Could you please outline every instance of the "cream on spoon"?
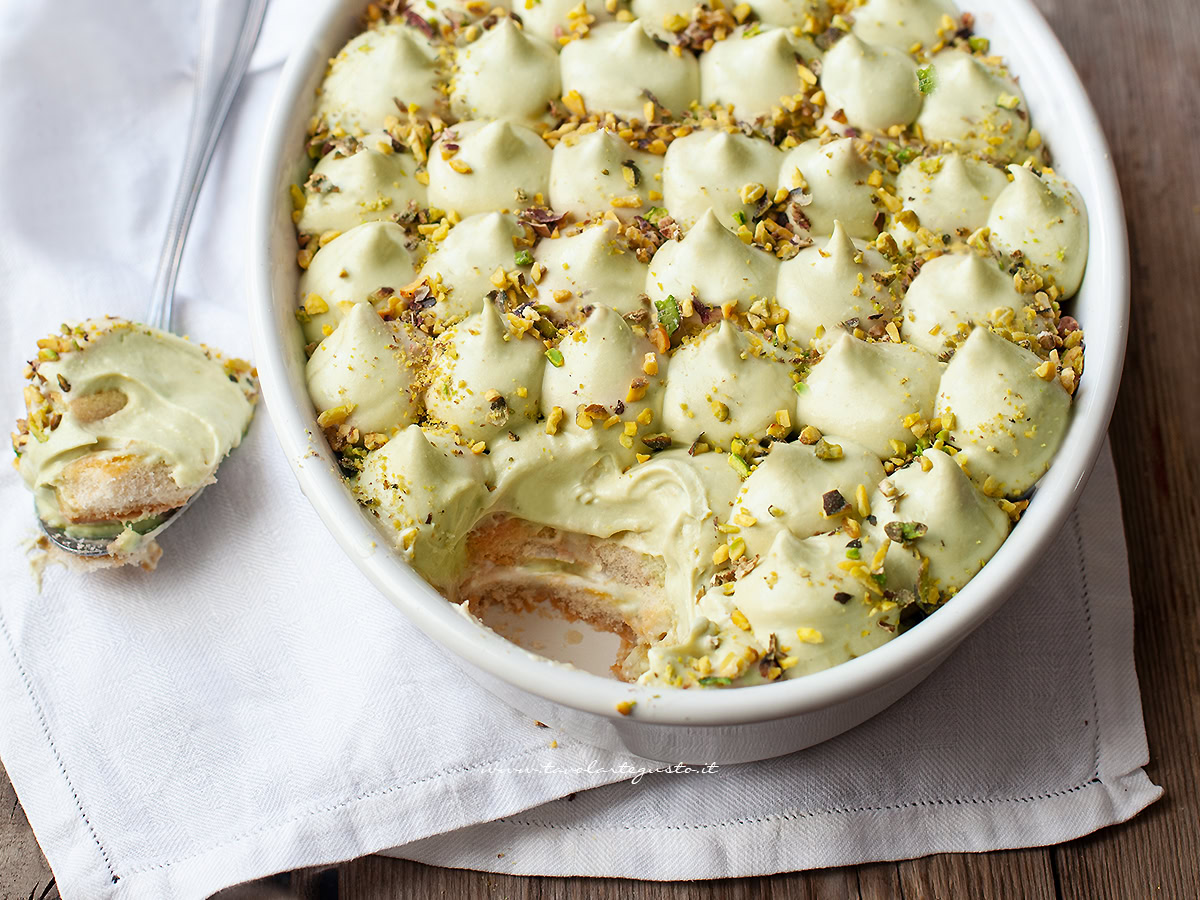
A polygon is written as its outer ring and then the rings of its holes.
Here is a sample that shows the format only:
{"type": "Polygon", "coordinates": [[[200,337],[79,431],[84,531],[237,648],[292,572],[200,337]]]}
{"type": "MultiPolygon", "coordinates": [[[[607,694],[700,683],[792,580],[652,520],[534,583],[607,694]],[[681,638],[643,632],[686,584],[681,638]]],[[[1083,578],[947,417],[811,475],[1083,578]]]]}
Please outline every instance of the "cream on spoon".
{"type": "Polygon", "coordinates": [[[197,76],[197,92],[184,159],[145,324],[110,318],[86,320],[38,342],[38,355],[26,370],[25,400],[28,414],[12,437],[20,473],[33,492],[39,524],[53,545],[72,556],[152,567],[160,553],[153,539],[195,500],[227,453],[238,445],[252,417],[257,388],[248,362],[222,359],[219,354],[169,333],[176,278],[199,193],[226,117],[247,68],[262,24],[267,0],[233,0],[217,8],[205,33],[197,76]],[[223,70],[216,67],[221,56],[228,60],[223,70]]]}

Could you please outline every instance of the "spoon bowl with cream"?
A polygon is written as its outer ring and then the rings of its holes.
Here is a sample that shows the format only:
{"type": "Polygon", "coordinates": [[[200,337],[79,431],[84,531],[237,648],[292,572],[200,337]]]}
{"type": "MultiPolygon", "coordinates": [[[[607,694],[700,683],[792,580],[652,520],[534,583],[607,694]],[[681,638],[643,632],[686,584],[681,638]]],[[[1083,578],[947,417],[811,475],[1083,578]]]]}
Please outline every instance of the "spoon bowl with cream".
{"type": "Polygon", "coordinates": [[[67,552],[81,556],[151,564],[158,553],[152,539],[213,479],[218,464],[238,445],[252,417],[258,390],[252,368],[243,360],[227,358],[166,331],[119,319],[91,319],[40,340],[37,358],[27,366],[24,396],[27,412],[13,437],[18,470],[33,493],[39,522],[51,541],[67,552]]]}
{"type": "Polygon", "coordinates": [[[36,357],[25,367],[25,412],[12,436],[17,469],[34,495],[38,523],[51,545],[68,556],[101,565],[139,564],[152,570],[162,552],[154,539],[214,480],[217,467],[240,442],[251,421],[257,397],[256,374],[251,365],[171,333],[171,317],[179,265],[201,187],[228,112],[249,63],[265,14],[266,0],[247,0],[219,5],[206,30],[197,73],[197,91],[185,154],[145,324],[115,317],[91,318],[38,340],[36,357]]]}

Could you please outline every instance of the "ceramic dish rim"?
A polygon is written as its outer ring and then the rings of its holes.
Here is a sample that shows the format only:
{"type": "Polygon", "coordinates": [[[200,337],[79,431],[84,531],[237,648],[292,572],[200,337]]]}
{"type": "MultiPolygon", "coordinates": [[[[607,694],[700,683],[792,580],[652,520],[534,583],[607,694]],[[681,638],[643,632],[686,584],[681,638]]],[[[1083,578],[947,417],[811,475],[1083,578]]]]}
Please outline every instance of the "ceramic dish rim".
{"type": "Polygon", "coordinates": [[[1005,0],[1006,11],[1040,63],[1039,77],[1053,84],[1061,104],[1054,115],[1068,121],[1051,129],[1059,135],[1074,127],[1088,170],[1063,172],[1071,181],[1094,183],[1096,193],[1088,198],[1091,239],[1085,294],[1090,308],[1108,312],[1108,321],[1099,324],[1081,314],[1088,331],[1088,366],[1065,439],[1029,510],[993,558],[945,607],[910,630],[869,653],[833,668],[779,683],[726,690],[686,690],[621,683],[535,656],[478,625],[426,584],[406,563],[385,548],[380,532],[347,491],[317,426],[303,380],[303,360],[285,334],[295,297],[276,307],[273,286],[282,265],[294,266],[295,244],[279,241],[280,215],[288,199],[282,172],[299,161],[294,111],[306,106],[316,67],[327,55],[316,52],[336,36],[349,37],[352,11],[362,8],[362,0],[337,0],[312,22],[306,41],[291,54],[278,84],[264,136],[253,195],[250,318],[262,391],[275,431],[302,489],[335,539],[373,583],[424,633],[475,667],[526,692],[567,707],[634,724],[723,726],[788,718],[855,701],[946,653],[999,608],[1058,532],[1078,500],[1104,441],[1120,381],[1128,328],[1129,268],[1126,228],[1117,178],[1100,124],[1076,72],[1044,19],[1028,0],[1005,0]],[[632,715],[623,718],[616,708],[621,701],[637,701],[632,715]],[[1107,306],[1091,298],[1102,292],[1109,293],[1107,306]]]}

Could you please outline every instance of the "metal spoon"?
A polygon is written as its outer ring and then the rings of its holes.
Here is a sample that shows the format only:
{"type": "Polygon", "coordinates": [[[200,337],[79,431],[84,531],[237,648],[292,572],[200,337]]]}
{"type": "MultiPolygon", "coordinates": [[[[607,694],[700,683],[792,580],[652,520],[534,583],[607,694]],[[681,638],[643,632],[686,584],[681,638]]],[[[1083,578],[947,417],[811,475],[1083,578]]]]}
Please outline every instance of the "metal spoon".
{"type": "MultiPolygon", "coordinates": [[[[197,85],[183,164],[161,253],[150,303],[144,324],[162,330],[171,330],[176,281],[186,240],[202,185],[232,103],[246,72],[263,23],[267,0],[222,0],[213,6],[212,18],[205,30],[196,77],[197,85]],[[229,55],[223,71],[218,68],[222,50],[229,55]],[[235,34],[236,40],[231,52],[225,46],[235,34]]],[[[112,543],[117,537],[74,537],[62,529],[49,526],[38,515],[40,528],[59,549],[76,556],[92,558],[110,555],[112,543]]],[[[155,537],[176,520],[200,495],[203,487],[192,494],[184,504],[163,514],[143,536],[148,539],[155,537]]]]}

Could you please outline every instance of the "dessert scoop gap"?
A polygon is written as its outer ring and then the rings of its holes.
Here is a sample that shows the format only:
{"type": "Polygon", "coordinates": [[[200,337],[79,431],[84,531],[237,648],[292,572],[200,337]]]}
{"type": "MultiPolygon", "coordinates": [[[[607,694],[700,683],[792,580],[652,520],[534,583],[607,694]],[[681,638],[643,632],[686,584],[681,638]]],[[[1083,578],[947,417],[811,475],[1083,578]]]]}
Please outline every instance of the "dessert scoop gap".
{"type": "MultiPolygon", "coordinates": [[[[149,307],[143,324],[164,331],[171,330],[176,281],[187,237],[202,186],[230,108],[246,72],[263,23],[267,0],[224,0],[214,6],[212,18],[205,29],[196,76],[197,85],[182,168],[173,201],[167,230],[161,252],[149,307]],[[218,68],[221,52],[227,53],[227,63],[223,71],[218,68]],[[231,51],[226,45],[237,35],[231,51]]],[[[49,526],[35,510],[42,531],[56,547],[77,557],[96,558],[112,555],[115,536],[97,537],[71,536],[65,529],[49,526]]],[[[150,525],[142,534],[143,539],[153,539],[191,506],[203,491],[203,486],[193,492],[184,504],[134,526],[150,525]]]]}

